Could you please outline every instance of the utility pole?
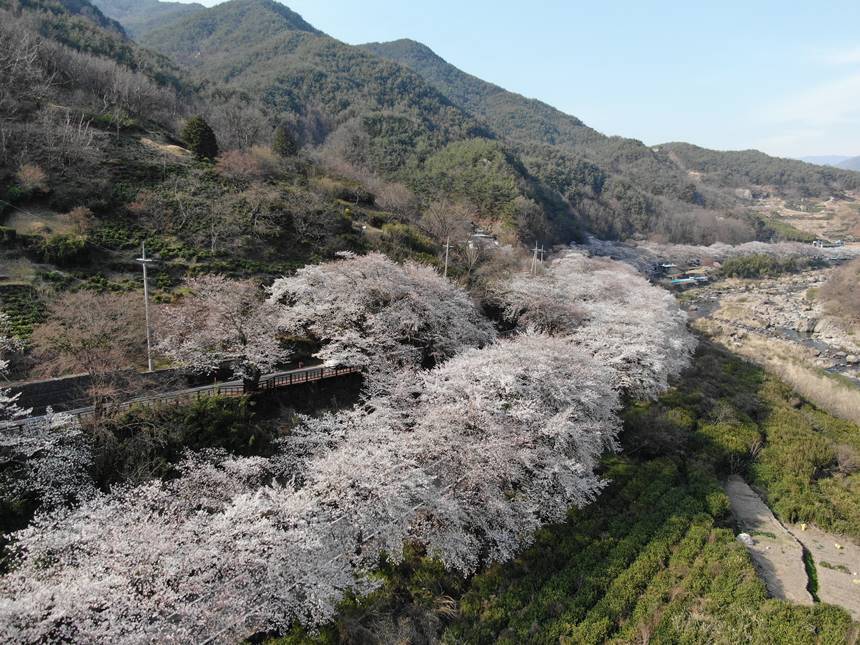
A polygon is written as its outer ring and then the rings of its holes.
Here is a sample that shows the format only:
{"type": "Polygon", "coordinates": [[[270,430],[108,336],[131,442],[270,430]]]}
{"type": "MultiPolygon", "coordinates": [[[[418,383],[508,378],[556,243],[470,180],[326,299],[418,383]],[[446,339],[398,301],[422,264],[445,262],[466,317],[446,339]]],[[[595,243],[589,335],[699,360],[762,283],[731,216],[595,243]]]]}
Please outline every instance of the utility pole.
{"type": "Polygon", "coordinates": [[[447,277],[449,260],[450,240],[450,235],[446,239],[445,251],[444,276],[447,277]]]}
{"type": "Polygon", "coordinates": [[[533,255],[531,267],[531,273],[534,275],[537,269],[537,262],[538,254],[542,249],[538,249],[537,242],[533,251],[533,255]]]}
{"type": "Polygon", "coordinates": [[[136,260],[141,263],[143,272],[144,295],[145,309],[146,338],[147,346],[148,373],[153,371],[153,366],[151,348],[151,333],[149,305],[148,286],[148,281],[147,266],[154,261],[146,257],[145,242],[142,242],[142,256],[136,260]]]}
{"type": "Polygon", "coordinates": [[[540,261],[541,265],[542,265],[544,261],[545,249],[544,251],[544,246],[542,243],[540,251],[540,261]]]}

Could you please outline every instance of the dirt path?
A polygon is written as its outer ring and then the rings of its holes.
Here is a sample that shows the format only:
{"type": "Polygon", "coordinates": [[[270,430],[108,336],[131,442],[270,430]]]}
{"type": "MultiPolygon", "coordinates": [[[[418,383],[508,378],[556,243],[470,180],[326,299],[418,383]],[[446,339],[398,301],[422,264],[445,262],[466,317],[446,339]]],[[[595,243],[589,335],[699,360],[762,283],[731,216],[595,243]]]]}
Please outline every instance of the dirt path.
{"type": "Polygon", "coordinates": [[[788,529],[797,540],[812,554],[818,577],[818,595],[821,601],[843,607],[852,615],[855,620],[860,620],[860,546],[843,537],[827,533],[813,526],[789,525],[788,529]]]}
{"type": "Polygon", "coordinates": [[[803,561],[803,547],[779,522],[757,494],[739,476],[731,476],[724,485],[730,501],[732,512],[741,531],[750,535],[753,543],[747,546],[758,572],[764,581],[771,596],[802,604],[812,604],[813,600],[807,589],[808,579],[803,561]]]}

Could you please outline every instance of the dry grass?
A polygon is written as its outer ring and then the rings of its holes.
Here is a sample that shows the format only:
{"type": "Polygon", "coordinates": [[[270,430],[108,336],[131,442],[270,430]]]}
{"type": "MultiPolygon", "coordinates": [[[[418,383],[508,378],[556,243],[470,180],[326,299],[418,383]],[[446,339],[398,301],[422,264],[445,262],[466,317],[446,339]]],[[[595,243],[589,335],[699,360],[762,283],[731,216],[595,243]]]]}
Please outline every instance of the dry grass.
{"type": "Polygon", "coordinates": [[[846,328],[850,329],[860,325],[860,257],[836,270],[820,290],[818,295],[827,313],[841,320],[846,328]]]}
{"type": "Polygon", "coordinates": [[[6,226],[14,229],[20,234],[37,234],[44,235],[76,233],[77,229],[76,223],[67,215],[44,209],[32,209],[27,212],[16,211],[7,219],[6,226]]]}
{"type": "Polygon", "coordinates": [[[763,367],[783,380],[802,396],[820,408],[836,416],[860,424],[860,387],[855,386],[846,379],[840,379],[810,364],[805,364],[803,359],[812,360],[811,355],[803,351],[799,352],[796,344],[775,339],[751,332],[746,333],[741,341],[729,342],[727,335],[727,328],[715,321],[700,320],[695,324],[699,329],[736,353],[763,367]]]}
{"type": "Polygon", "coordinates": [[[178,159],[189,159],[192,157],[192,153],[188,150],[177,145],[165,144],[154,141],[151,139],[144,137],[140,139],[140,143],[151,149],[178,159]]]}

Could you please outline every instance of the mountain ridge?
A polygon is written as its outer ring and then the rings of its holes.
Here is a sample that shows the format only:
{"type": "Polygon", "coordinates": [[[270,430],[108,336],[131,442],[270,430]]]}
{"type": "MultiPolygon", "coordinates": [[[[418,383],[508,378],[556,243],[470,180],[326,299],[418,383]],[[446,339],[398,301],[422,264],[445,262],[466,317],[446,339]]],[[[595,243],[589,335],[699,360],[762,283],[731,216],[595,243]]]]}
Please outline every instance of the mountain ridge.
{"type": "MultiPolygon", "coordinates": [[[[652,171],[655,163],[662,166],[673,158],[660,154],[660,150],[674,148],[678,143],[669,143],[648,147],[639,140],[603,134],[589,127],[580,120],[536,99],[530,99],[482,80],[458,69],[439,56],[428,46],[408,38],[385,42],[369,43],[359,46],[382,57],[404,64],[425,77],[453,100],[461,100],[483,115],[497,111],[499,101],[505,101],[516,106],[515,110],[522,111],[526,105],[540,105],[540,111],[535,122],[520,124],[490,118],[491,126],[495,121],[499,126],[499,130],[515,138],[524,137],[553,145],[562,145],[614,170],[641,162],[647,162],[652,171]]],[[[759,151],[744,150],[740,151],[710,151],[714,154],[766,154],[759,151]]],[[[765,155],[771,159],[793,164],[797,161],[765,155]]],[[[701,150],[707,149],[686,143],[701,150]]]]}

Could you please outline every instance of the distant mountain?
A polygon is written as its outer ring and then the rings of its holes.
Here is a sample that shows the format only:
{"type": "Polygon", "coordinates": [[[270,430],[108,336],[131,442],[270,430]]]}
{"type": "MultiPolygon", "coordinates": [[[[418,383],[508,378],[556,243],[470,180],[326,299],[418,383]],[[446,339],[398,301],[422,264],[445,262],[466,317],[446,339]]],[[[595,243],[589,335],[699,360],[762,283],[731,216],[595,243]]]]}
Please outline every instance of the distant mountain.
{"type": "Polygon", "coordinates": [[[855,171],[860,171],[860,156],[856,156],[842,161],[838,163],[838,167],[843,169],[855,171]]]}
{"type": "Polygon", "coordinates": [[[187,4],[176,2],[161,2],[157,0],[93,0],[93,4],[101,10],[106,16],[117,21],[122,24],[128,34],[134,38],[139,38],[143,35],[175,19],[205,10],[203,5],[195,3],[187,4]]]}
{"type": "Polygon", "coordinates": [[[837,166],[841,163],[851,158],[847,156],[831,155],[821,155],[819,156],[809,156],[800,158],[799,160],[808,163],[819,165],[837,166]]]}

